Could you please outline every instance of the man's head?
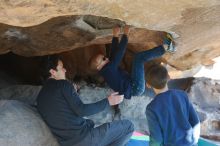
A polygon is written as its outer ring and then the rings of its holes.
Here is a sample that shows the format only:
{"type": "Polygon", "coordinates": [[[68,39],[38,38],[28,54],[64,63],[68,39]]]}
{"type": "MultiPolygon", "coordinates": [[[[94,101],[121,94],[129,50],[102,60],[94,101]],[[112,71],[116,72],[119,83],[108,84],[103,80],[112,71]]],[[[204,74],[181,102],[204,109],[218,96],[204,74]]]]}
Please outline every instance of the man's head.
{"type": "Polygon", "coordinates": [[[109,61],[110,60],[106,57],[104,57],[106,56],[102,54],[98,54],[94,56],[90,59],[89,64],[90,68],[93,70],[101,70],[109,61]]]}
{"type": "Polygon", "coordinates": [[[46,56],[43,61],[43,74],[45,79],[49,78],[53,78],[57,80],[64,79],[66,79],[66,74],[65,76],[66,70],[63,66],[63,63],[61,59],[56,55],[52,55],[50,56],[46,56]]]}
{"type": "Polygon", "coordinates": [[[160,65],[156,64],[158,65],[154,65],[148,70],[150,71],[145,72],[145,78],[147,83],[146,84],[156,89],[161,89],[165,88],[169,79],[168,71],[167,70],[164,66],[160,65]]]}

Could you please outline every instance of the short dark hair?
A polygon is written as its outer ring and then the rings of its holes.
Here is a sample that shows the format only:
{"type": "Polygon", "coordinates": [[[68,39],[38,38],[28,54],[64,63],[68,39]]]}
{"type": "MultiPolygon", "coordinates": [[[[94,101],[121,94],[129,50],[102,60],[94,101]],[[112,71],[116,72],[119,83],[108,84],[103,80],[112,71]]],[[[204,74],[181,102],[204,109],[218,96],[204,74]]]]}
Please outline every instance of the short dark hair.
{"type": "Polygon", "coordinates": [[[58,61],[61,60],[59,56],[57,55],[46,55],[48,56],[44,56],[42,57],[41,66],[41,72],[43,80],[44,80],[48,79],[51,75],[50,70],[51,69],[57,70],[58,61]]]}
{"type": "Polygon", "coordinates": [[[168,71],[167,70],[164,66],[157,64],[158,65],[154,65],[148,70],[150,71],[145,71],[145,78],[147,83],[151,86],[156,89],[163,89],[166,85],[169,79],[168,71]]]}

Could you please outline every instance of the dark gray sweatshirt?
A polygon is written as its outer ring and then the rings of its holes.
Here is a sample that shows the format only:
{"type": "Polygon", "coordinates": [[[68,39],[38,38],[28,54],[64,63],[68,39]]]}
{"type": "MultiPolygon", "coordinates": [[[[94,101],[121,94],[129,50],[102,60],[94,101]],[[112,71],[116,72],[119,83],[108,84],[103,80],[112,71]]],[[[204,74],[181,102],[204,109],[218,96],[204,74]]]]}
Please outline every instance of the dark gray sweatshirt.
{"type": "Polygon", "coordinates": [[[59,143],[63,146],[70,146],[78,142],[84,138],[87,134],[94,126],[93,121],[84,118],[82,117],[95,114],[105,109],[109,104],[107,99],[104,99],[95,103],[89,104],[83,104],[71,83],[66,80],[62,80],[48,79],[41,90],[38,96],[37,101],[37,106],[38,110],[45,121],[51,130],[53,134],[57,137],[59,143]]]}

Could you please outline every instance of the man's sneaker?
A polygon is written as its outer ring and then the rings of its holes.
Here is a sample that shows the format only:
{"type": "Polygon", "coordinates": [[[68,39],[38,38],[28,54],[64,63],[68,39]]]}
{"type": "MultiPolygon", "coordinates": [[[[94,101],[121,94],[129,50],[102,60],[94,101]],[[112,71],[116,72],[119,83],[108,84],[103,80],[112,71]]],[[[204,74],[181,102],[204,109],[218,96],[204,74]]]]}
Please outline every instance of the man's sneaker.
{"type": "Polygon", "coordinates": [[[176,52],[175,43],[173,37],[170,33],[167,33],[166,36],[163,41],[164,44],[168,45],[168,46],[166,50],[167,51],[171,53],[172,53],[176,52]]]}

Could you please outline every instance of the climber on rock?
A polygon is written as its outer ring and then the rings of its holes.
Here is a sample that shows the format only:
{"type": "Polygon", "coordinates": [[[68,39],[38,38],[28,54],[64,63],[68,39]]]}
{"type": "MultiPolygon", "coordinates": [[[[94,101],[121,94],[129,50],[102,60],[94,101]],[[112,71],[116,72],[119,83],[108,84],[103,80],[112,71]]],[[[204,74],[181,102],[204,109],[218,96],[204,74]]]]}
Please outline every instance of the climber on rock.
{"type": "Polygon", "coordinates": [[[94,70],[99,72],[99,73],[104,79],[111,89],[112,88],[115,92],[119,92],[120,95],[124,95],[125,99],[130,99],[132,95],[133,96],[138,96],[143,94],[145,90],[144,66],[144,63],[153,59],[161,57],[165,52],[165,51],[174,52],[175,50],[173,39],[171,35],[172,34],[167,34],[163,41],[163,45],[144,51],[135,54],[132,65],[132,69],[131,74],[129,74],[125,71],[120,68],[119,66],[123,57],[125,53],[128,42],[128,36],[130,31],[130,27],[126,25],[124,28],[124,32],[119,42],[119,39],[120,27],[117,26],[113,28],[113,34],[111,52],[110,57],[108,58],[103,54],[98,54],[94,56],[90,59],[89,64],[90,68],[94,70]]]}

